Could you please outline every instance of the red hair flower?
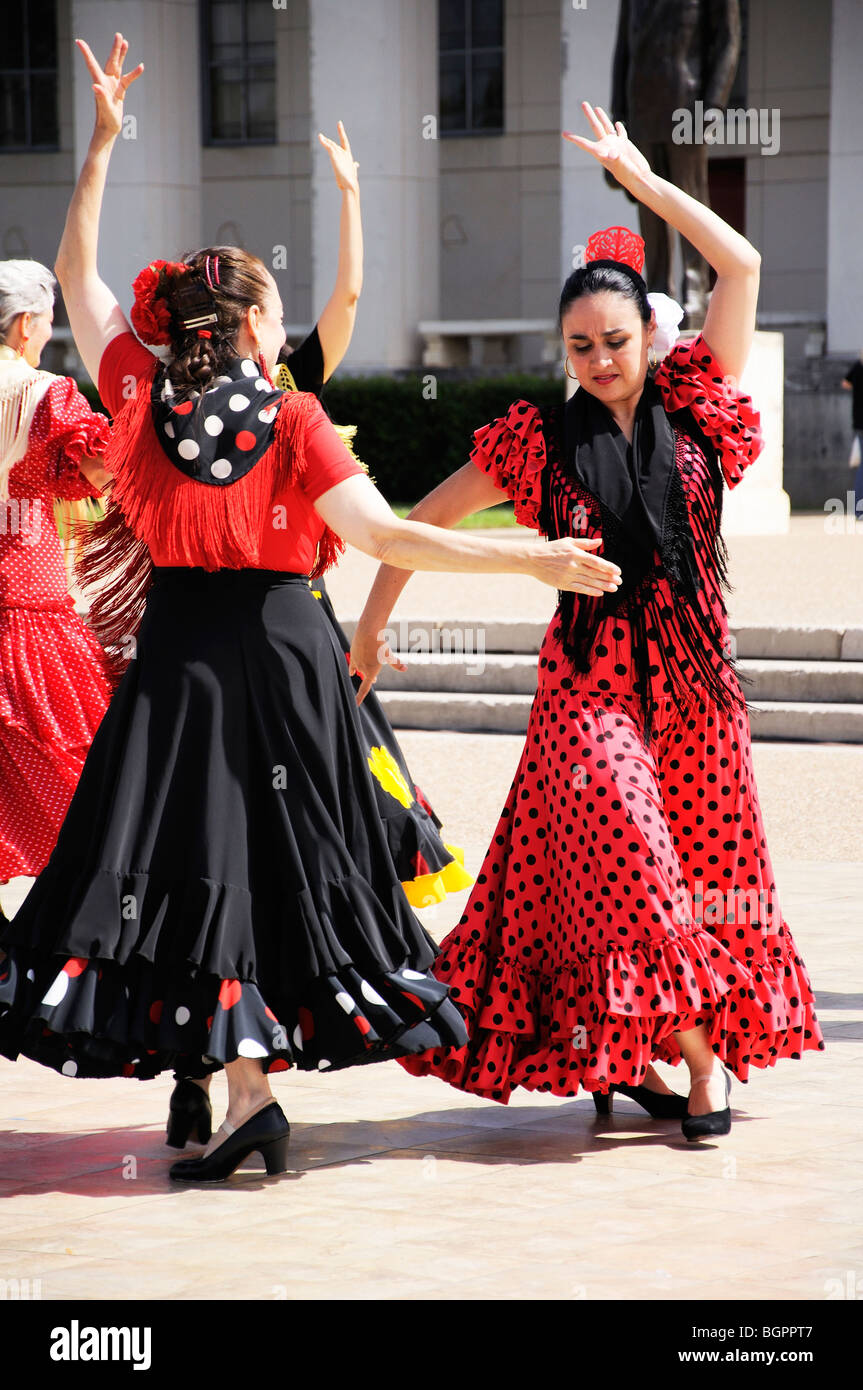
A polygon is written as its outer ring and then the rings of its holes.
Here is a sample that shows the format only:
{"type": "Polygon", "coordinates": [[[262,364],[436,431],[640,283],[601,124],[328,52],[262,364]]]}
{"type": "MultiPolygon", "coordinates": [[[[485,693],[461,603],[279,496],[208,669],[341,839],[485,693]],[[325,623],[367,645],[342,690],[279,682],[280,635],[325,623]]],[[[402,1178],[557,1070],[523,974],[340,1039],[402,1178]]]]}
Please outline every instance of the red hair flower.
{"type": "Polygon", "coordinates": [[[134,302],[131,312],[131,323],[142,342],[153,345],[167,345],[170,341],[169,331],[171,312],[163,294],[166,276],[186,272],[188,268],[184,263],[157,260],[152,262],[139,273],[133,283],[134,302]]]}
{"type": "Polygon", "coordinates": [[[644,265],[645,253],[645,243],[641,237],[627,228],[616,226],[595,232],[589,239],[585,251],[585,264],[600,259],[610,259],[627,265],[637,273],[641,274],[644,265]]]}

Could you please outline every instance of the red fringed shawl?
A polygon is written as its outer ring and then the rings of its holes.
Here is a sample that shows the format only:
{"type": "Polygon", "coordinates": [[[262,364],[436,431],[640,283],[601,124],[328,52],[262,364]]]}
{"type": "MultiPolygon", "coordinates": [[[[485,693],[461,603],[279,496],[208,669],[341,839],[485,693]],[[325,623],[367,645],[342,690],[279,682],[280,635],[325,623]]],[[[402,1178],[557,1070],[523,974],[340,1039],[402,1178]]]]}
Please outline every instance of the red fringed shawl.
{"type": "MultiPolygon", "coordinates": [[[[116,418],[104,462],[114,479],[105,491],[105,515],[95,523],[77,522],[72,529],[77,546],[76,577],[89,603],[88,623],[106,651],[106,663],[112,687],[116,688],[131,658],[152,581],[153,564],[149,544],[182,556],[180,563],[213,571],[225,568],[254,568],[259,564],[260,544],[279,493],[299,480],[306,466],[304,443],[306,425],[318,402],[307,393],[282,396],[271,446],[248,473],[227,487],[212,487],[184,475],[164,454],[152,426],[150,392],[158,361],[138,383],[136,391],[116,418]]],[[[316,578],[332,566],[345,545],[330,528],[325,528],[311,575],[316,578]]]]}

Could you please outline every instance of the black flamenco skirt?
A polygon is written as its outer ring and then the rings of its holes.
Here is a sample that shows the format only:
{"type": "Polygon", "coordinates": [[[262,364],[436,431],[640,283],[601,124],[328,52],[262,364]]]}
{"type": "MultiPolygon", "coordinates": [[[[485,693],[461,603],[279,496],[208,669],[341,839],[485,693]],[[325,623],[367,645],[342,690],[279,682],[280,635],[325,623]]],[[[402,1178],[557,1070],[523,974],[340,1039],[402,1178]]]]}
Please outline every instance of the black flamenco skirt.
{"type": "Polygon", "coordinates": [[[0,1052],[13,1060],[21,1054],[71,1076],[150,1078],[168,1068],[183,1076],[201,1076],[239,1058],[259,1058],[264,1070],[331,1070],[466,1043],[464,1025],[444,986],[427,973],[438,951],[405,899],[381,819],[344,652],[306,577],[274,571],[156,567],[134,655],[97,732],[51,858],[0,940],[0,1052]]]}
{"type": "MultiPolygon", "coordinates": [[[[403,753],[376,693],[372,689],[359,708],[360,732],[373,778],[376,798],[397,873],[410,903],[415,907],[425,907],[444,900],[447,895],[472,886],[474,879],[464,868],[464,854],[460,847],[445,842],[441,835],[441,822],[418,786],[414,782],[403,753]]],[[[344,653],[349,654],[350,644],[337,619],[323,580],[314,581],[313,592],[330,622],[344,653]]],[[[361,682],[354,677],[357,689],[361,682]]]]}

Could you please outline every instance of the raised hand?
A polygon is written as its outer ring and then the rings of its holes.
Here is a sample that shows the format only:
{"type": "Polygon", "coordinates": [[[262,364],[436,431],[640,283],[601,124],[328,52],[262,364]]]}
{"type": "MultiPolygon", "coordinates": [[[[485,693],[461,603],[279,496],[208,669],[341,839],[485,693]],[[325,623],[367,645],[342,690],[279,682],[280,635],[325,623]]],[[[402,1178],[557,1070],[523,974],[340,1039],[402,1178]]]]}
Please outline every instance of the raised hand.
{"type": "Polygon", "coordinates": [[[358,192],[358,181],[357,172],[359,165],[353,158],[349,141],[343,123],[338,121],[338,131],[341,144],[338,145],[320,132],[318,138],[330,156],[338,188],[343,191],[348,190],[358,192]]]}
{"type": "Polygon", "coordinates": [[[601,107],[593,108],[586,100],[581,106],[597,137],[596,141],[568,132],[562,132],[563,137],[593,155],[614,178],[625,187],[651,173],[649,162],[628,138],[624,125],[620,122],[613,124],[605,111],[601,107]]]}
{"type": "Polygon", "coordinates": [[[104,68],[100,67],[87,43],[79,39],[74,40],[86,62],[93,81],[93,88],[96,104],[96,131],[106,136],[115,137],[122,131],[123,105],[126,90],[144,71],[143,62],[127,74],[123,75],[122,68],[128,49],[128,43],[120,33],[116,33],[104,68]]]}

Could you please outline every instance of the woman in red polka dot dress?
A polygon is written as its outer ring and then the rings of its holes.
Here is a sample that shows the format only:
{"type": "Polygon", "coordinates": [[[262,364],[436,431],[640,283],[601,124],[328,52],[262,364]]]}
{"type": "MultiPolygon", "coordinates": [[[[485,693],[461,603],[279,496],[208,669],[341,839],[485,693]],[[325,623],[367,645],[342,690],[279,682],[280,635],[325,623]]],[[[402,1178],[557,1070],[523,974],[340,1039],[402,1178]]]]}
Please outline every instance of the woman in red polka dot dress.
{"type": "Polygon", "coordinates": [[[97,496],[107,476],[99,460],[111,436],[107,418],[92,411],[72,380],[39,370],[40,356],[51,335],[55,278],[47,268],[31,260],[0,261],[0,706],[0,884],[18,876],[36,876],[47,863],[93,736],[103,716],[110,694],[102,648],[75,612],[54,517],[54,499],[77,500],[97,496]]]}
{"type": "MultiPolygon", "coordinates": [[[[443,943],[435,971],[466,1015],[468,1046],[404,1060],[408,1070],[505,1103],[516,1085],[571,1097],[583,1086],[606,1114],[615,1089],[631,1096],[657,1117],[679,1118],[688,1139],[729,1132],[728,1068],[738,1077],[823,1046],[805,969],[779,907],[754,778],[746,704],[731,660],[723,590],[725,552],[719,530],[723,482],[735,487],[761,448],[757,414],[735,385],[749,354],[754,328],[760,261],[751,245],[708,210],[654,174],[618,124],[584,104],[597,141],[569,136],[615,174],[622,185],[696,245],[718,272],[702,336],[674,347],[651,377],[657,326],[641,275],[642,240],[618,227],[590,239],[589,263],[566,281],[559,305],[568,369],[581,386],[564,408],[546,416],[524,400],[475,434],[472,460],[411,514],[444,527],[508,494],[519,521],[550,536],[602,537],[604,557],[620,565],[623,583],[613,595],[563,596],[540,651],[537,693],[519,768],[463,919],[443,943]],[[682,1057],[691,1073],[689,1098],[671,1094],[651,1065],[655,1059],[676,1063],[682,1057]]],[[[376,581],[355,637],[353,657],[370,682],[380,668],[376,641],[406,576],[383,569],[376,581]]]]}
{"type": "Polygon", "coordinates": [[[68,214],[57,263],[79,352],[116,419],[105,461],[112,478],[105,515],[87,534],[78,566],[85,592],[93,592],[89,618],[110,657],[116,689],[90,750],[51,859],[0,940],[0,1052],[13,1059],[21,1053],[68,1076],[151,1078],[171,1068],[199,1094],[174,1110],[179,1147],[192,1135],[208,1145],[203,1155],[173,1165],[176,1181],[221,1181],[256,1150],[271,1174],[285,1170],[289,1125],[270,1090],[269,1074],[294,1067],[319,1074],[466,1042],[466,1031],[445,985],[428,973],[437,949],[412,911],[400,883],[378,807],[345,653],[308,582],[329,566],[346,539],[368,553],[414,568],[530,573],[564,590],[586,582],[616,584],[611,565],[590,555],[590,541],[481,541],[398,520],[343,444],[312,393],[277,391],[270,378],[286,336],[276,281],[261,261],[237,247],[206,248],[178,262],[154,261],[136,279],[132,321],[143,341],[169,348],[164,366],[138,341],[97,269],[98,221],[110,154],[122,124],[124,91],[143,69],[122,73],[127,44],[118,34],[104,71],[81,43],[94,82],[97,124],[68,214]],[[211,1136],[209,1103],[195,1083],[224,1065],[229,1113],[211,1136]]]}

